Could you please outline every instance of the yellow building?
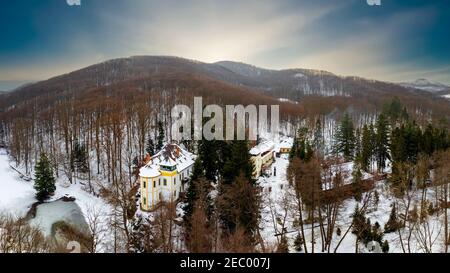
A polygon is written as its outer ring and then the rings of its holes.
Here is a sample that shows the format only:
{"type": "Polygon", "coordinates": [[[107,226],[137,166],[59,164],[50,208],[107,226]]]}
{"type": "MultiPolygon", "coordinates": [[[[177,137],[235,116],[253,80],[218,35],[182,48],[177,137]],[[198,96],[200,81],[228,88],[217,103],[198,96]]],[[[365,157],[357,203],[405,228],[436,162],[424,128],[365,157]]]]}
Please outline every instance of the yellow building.
{"type": "Polygon", "coordinates": [[[251,149],[250,151],[251,159],[253,163],[254,167],[254,175],[253,173],[254,178],[256,178],[260,177],[262,173],[266,168],[270,167],[273,162],[274,158],[274,150],[275,146],[273,142],[269,141],[264,141],[251,149]]]}
{"type": "Polygon", "coordinates": [[[151,211],[162,201],[175,201],[179,198],[180,194],[184,192],[187,186],[187,183],[192,172],[192,168],[195,161],[195,155],[190,153],[179,146],[175,144],[168,144],[157,154],[150,159],[145,166],[140,169],[141,199],[140,201],[142,210],[147,211],[151,211]]]}

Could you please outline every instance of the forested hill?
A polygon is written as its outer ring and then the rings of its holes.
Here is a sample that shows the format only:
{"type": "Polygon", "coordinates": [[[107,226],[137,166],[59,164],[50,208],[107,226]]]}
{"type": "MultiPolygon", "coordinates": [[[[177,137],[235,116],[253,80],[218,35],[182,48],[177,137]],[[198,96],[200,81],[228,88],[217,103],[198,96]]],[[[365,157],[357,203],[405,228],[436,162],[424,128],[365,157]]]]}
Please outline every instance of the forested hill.
{"type": "Polygon", "coordinates": [[[352,111],[374,112],[393,97],[399,97],[403,104],[415,112],[434,114],[439,117],[450,116],[449,102],[444,99],[424,91],[404,87],[396,84],[353,77],[341,77],[325,71],[302,69],[276,70],[265,69],[241,63],[227,61],[210,64],[176,57],[156,56],[137,56],[128,58],[114,59],[44,81],[22,87],[13,92],[1,95],[0,109],[4,111],[13,105],[17,106],[30,100],[51,105],[55,102],[75,97],[82,100],[90,100],[94,97],[99,99],[123,92],[128,96],[139,96],[150,90],[155,98],[163,90],[168,97],[170,92],[179,97],[181,92],[186,95],[181,100],[190,99],[191,94],[199,94],[216,103],[244,103],[250,101],[256,104],[279,101],[295,103],[296,107],[290,106],[290,112],[314,114],[328,114],[337,109],[345,110],[351,107],[352,111]]]}

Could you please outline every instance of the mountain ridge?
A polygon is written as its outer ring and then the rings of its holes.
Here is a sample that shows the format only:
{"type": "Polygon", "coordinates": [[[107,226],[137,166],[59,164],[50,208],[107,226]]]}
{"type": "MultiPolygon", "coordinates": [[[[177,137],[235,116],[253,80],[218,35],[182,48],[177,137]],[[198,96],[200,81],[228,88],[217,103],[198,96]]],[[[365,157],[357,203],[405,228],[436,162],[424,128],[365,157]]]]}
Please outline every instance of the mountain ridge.
{"type": "Polygon", "coordinates": [[[155,88],[161,88],[162,85],[169,86],[170,90],[177,90],[177,88],[193,88],[202,85],[206,88],[213,86],[220,88],[219,92],[208,92],[216,95],[216,100],[221,101],[221,96],[226,96],[227,90],[233,89],[233,95],[240,91],[242,97],[259,95],[265,99],[271,97],[278,101],[289,101],[295,104],[302,102],[306,108],[308,103],[319,104],[332,111],[332,107],[346,107],[357,102],[361,108],[369,108],[376,109],[385,102],[396,96],[408,101],[411,106],[425,108],[441,102],[439,97],[422,90],[407,88],[397,84],[353,76],[347,77],[339,76],[327,71],[306,69],[291,69],[277,70],[267,69],[239,62],[225,61],[209,63],[173,56],[130,56],[132,57],[112,59],[51,78],[47,80],[25,86],[7,94],[0,94],[9,101],[4,103],[5,107],[40,96],[60,97],[80,93],[78,91],[101,90],[115,89],[119,87],[135,90],[151,90],[155,88]],[[189,82],[189,78],[197,79],[189,82]]]}
{"type": "Polygon", "coordinates": [[[401,85],[405,87],[427,91],[433,93],[443,92],[446,91],[450,91],[450,86],[439,82],[429,80],[424,78],[420,78],[412,82],[406,82],[398,83],[401,85]]]}

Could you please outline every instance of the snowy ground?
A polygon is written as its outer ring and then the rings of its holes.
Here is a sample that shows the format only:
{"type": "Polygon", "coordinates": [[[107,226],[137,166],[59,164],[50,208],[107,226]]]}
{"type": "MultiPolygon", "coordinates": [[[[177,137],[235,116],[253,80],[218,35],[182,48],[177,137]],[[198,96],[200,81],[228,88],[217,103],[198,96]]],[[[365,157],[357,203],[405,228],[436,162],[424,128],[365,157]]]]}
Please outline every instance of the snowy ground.
{"type": "MultiPolygon", "coordinates": [[[[295,252],[293,245],[295,238],[300,231],[294,224],[296,209],[294,204],[290,203],[290,211],[285,209],[286,192],[293,192],[290,188],[286,177],[286,173],[289,162],[287,155],[283,155],[281,158],[277,158],[271,169],[272,173],[275,167],[277,171],[277,176],[262,177],[258,180],[263,189],[263,204],[260,227],[262,235],[268,245],[273,246],[277,244],[282,227],[281,223],[285,221],[285,226],[290,246],[290,251],[295,252]]],[[[342,237],[352,223],[352,215],[357,204],[362,208],[362,202],[357,202],[353,197],[344,201],[340,208],[336,228],[340,228],[342,232],[341,237],[334,233],[331,249],[332,253],[339,246],[336,252],[341,253],[355,253],[356,249],[355,244],[356,240],[356,236],[350,232],[346,235],[340,244],[342,237]]],[[[442,221],[443,215],[430,217],[427,224],[425,224],[412,233],[410,246],[412,253],[417,253],[426,252],[419,242],[425,234],[432,243],[432,252],[442,252],[444,248],[444,241],[442,221]]],[[[382,229],[389,218],[394,200],[388,188],[386,181],[377,181],[375,188],[379,196],[379,200],[377,204],[373,194],[367,210],[366,217],[370,218],[372,224],[378,222],[382,229]]],[[[390,253],[404,253],[398,232],[385,234],[383,239],[388,241],[390,246],[390,253]]],[[[316,222],[315,231],[315,252],[318,253],[322,252],[320,232],[316,222]]],[[[305,225],[305,236],[309,248],[308,251],[311,252],[311,225],[305,225]]],[[[352,180],[351,173],[353,163],[346,163],[340,166],[348,170],[350,174],[346,179],[346,183],[352,180]]],[[[405,251],[408,252],[406,244],[406,239],[409,231],[405,229],[401,231],[404,242],[405,251]]],[[[431,201],[436,192],[431,188],[426,191],[429,198],[431,201]]],[[[360,244],[358,247],[358,252],[369,252],[365,246],[360,244]]],[[[420,191],[417,191],[413,199],[417,203],[420,198],[420,191]]],[[[370,174],[363,174],[364,179],[369,178],[370,174]]]]}
{"type": "MultiPolygon", "coordinates": [[[[261,177],[258,181],[263,188],[263,206],[261,214],[261,235],[269,245],[274,246],[278,241],[281,230],[280,222],[285,220],[291,252],[295,252],[293,242],[300,229],[294,226],[295,209],[291,209],[286,214],[283,205],[286,194],[290,189],[286,176],[287,167],[289,163],[288,155],[283,155],[277,159],[269,170],[268,177],[261,177]]],[[[20,174],[11,168],[8,157],[5,150],[0,150],[0,213],[14,214],[19,217],[24,216],[36,200],[34,196],[33,182],[28,182],[21,178],[20,174]]],[[[101,212],[101,225],[103,229],[108,230],[105,234],[105,240],[98,250],[104,252],[109,250],[108,246],[111,236],[108,223],[108,215],[114,210],[100,198],[94,196],[84,190],[82,184],[76,184],[63,187],[65,181],[58,181],[56,193],[50,201],[54,201],[66,196],[76,197],[76,203],[80,208],[85,218],[94,210],[101,212]]],[[[372,202],[366,215],[373,223],[378,222],[382,228],[388,220],[391,210],[391,206],[394,201],[385,181],[380,181],[375,184],[379,197],[378,205],[372,202]]],[[[340,209],[336,228],[340,228],[342,232],[341,237],[334,233],[331,251],[333,252],[352,221],[352,215],[358,202],[351,198],[344,201],[340,209]]],[[[433,243],[432,252],[443,252],[443,247],[442,215],[438,216],[432,216],[429,220],[428,236],[433,243]]],[[[350,231],[338,247],[337,252],[354,253],[356,238],[350,231]]],[[[398,233],[385,234],[384,239],[388,240],[390,245],[390,252],[403,252],[398,233]]],[[[39,224],[47,234],[51,224],[57,220],[53,214],[50,209],[50,215],[38,214],[39,224]]],[[[418,242],[422,238],[420,232],[413,232],[411,242],[411,252],[426,252],[418,242]]],[[[316,226],[315,231],[315,252],[321,252],[321,242],[319,230],[316,226]]],[[[350,173],[346,178],[346,184],[351,180],[352,163],[345,163],[339,166],[350,173]]],[[[305,236],[309,249],[311,246],[311,225],[306,225],[305,236]]],[[[434,189],[429,189],[427,193],[431,201],[435,193],[434,189]]],[[[367,251],[364,246],[359,245],[359,252],[367,251]]],[[[407,230],[401,232],[403,238],[408,237],[407,230]]],[[[419,191],[413,199],[417,199],[421,196],[419,191]]],[[[179,205],[177,211],[180,217],[182,213],[179,205]]],[[[57,213],[64,213],[61,208],[57,208],[57,213]]],[[[368,178],[368,174],[363,174],[364,178],[368,178]]]]}
{"type": "MultiPolygon", "coordinates": [[[[37,202],[32,181],[28,182],[20,178],[20,174],[11,168],[9,160],[5,150],[1,149],[0,152],[0,212],[18,217],[24,217],[30,209],[33,204],[37,202]]],[[[102,215],[99,220],[103,230],[108,230],[108,217],[112,209],[105,201],[85,191],[80,183],[71,185],[66,183],[64,179],[58,179],[56,184],[57,188],[54,196],[48,202],[55,201],[65,196],[76,198],[76,204],[81,210],[86,222],[89,222],[88,217],[94,213],[102,215]]],[[[37,219],[30,222],[40,227],[45,234],[49,235],[51,226],[55,222],[67,218],[71,218],[74,209],[63,206],[57,207],[52,206],[51,210],[40,210],[39,205],[37,213],[37,219]]],[[[105,249],[107,241],[104,246],[100,246],[100,249],[105,249]]]]}
{"type": "Polygon", "coordinates": [[[0,212],[22,216],[26,214],[32,204],[38,201],[34,198],[35,193],[32,182],[27,182],[21,179],[19,174],[10,167],[8,157],[5,150],[1,149],[0,152],[0,212]]]}

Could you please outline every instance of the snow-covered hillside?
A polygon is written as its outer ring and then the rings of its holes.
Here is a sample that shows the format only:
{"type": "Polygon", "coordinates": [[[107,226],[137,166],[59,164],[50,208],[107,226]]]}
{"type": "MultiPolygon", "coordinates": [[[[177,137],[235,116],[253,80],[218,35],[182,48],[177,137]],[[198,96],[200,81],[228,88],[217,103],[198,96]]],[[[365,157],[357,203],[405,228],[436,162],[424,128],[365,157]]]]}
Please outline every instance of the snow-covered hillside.
{"type": "MultiPolygon", "coordinates": [[[[71,185],[66,183],[64,179],[58,179],[56,183],[56,192],[50,199],[46,201],[45,207],[38,206],[36,217],[30,220],[30,224],[39,228],[45,235],[50,236],[52,225],[58,221],[64,220],[70,223],[77,209],[81,209],[80,216],[84,218],[85,223],[93,222],[91,217],[99,215],[97,223],[99,225],[98,229],[103,231],[102,237],[106,239],[98,247],[97,251],[107,251],[109,243],[108,239],[110,234],[108,227],[108,218],[112,211],[111,206],[107,204],[104,200],[91,194],[86,191],[81,183],[71,185]],[[69,206],[60,206],[63,202],[59,203],[56,201],[64,197],[76,198],[74,204],[69,206]]],[[[32,205],[39,201],[35,198],[35,193],[33,181],[27,181],[21,177],[20,168],[16,171],[10,164],[8,156],[4,149],[0,149],[0,213],[18,218],[25,217],[32,207],[32,205]]]]}
{"type": "Polygon", "coordinates": [[[419,79],[413,82],[406,82],[399,84],[407,88],[412,88],[426,91],[431,92],[439,92],[443,91],[450,90],[450,86],[437,82],[432,81],[425,79],[419,79]]]}
{"type": "Polygon", "coordinates": [[[9,160],[5,150],[1,149],[0,152],[0,212],[6,212],[20,216],[24,216],[27,212],[32,204],[37,201],[35,198],[35,192],[33,188],[32,182],[28,182],[20,178],[20,174],[13,170],[10,166],[9,160]]]}
{"type": "MultiPolygon", "coordinates": [[[[296,207],[295,200],[290,199],[295,194],[289,185],[286,175],[289,162],[288,155],[276,159],[268,177],[261,177],[258,181],[263,188],[263,204],[261,221],[262,235],[267,243],[272,246],[278,244],[284,227],[289,246],[291,252],[296,252],[294,244],[297,235],[301,233],[298,223],[298,211],[292,208],[296,207]],[[273,173],[276,168],[276,177],[273,173]]],[[[330,252],[344,253],[371,252],[363,243],[356,244],[356,235],[352,233],[351,227],[353,214],[357,206],[361,208],[367,204],[366,216],[373,224],[378,223],[382,229],[389,219],[393,203],[400,204],[400,210],[404,208],[404,200],[394,198],[385,180],[380,180],[375,183],[375,189],[363,194],[361,201],[357,201],[352,197],[343,201],[338,210],[338,215],[331,245],[330,252]],[[336,233],[338,228],[340,231],[340,235],[336,233]]],[[[414,253],[433,252],[443,252],[444,248],[443,222],[444,214],[430,215],[427,222],[419,223],[413,228],[408,226],[399,232],[385,233],[383,239],[389,242],[390,253],[399,253],[410,252],[414,253]]],[[[335,167],[346,173],[345,183],[351,183],[353,163],[346,163],[335,167]]],[[[322,253],[321,236],[318,224],[316,222],[314,237],[315,244],[313,252],[322,253]]],[[[312,224],[305,224],[305,236],[309,252],[311,252],[312,232],[312,224]]],[[[420,202],[422,191],[415,189],[413,193],[411,206],[420,202]]],[[[429,188],[426,193],[430,201],[437,194],[435,188],[429,188]]],[[[363,173],[364,179],[370,178],[371,174],[363,173]]]]}

